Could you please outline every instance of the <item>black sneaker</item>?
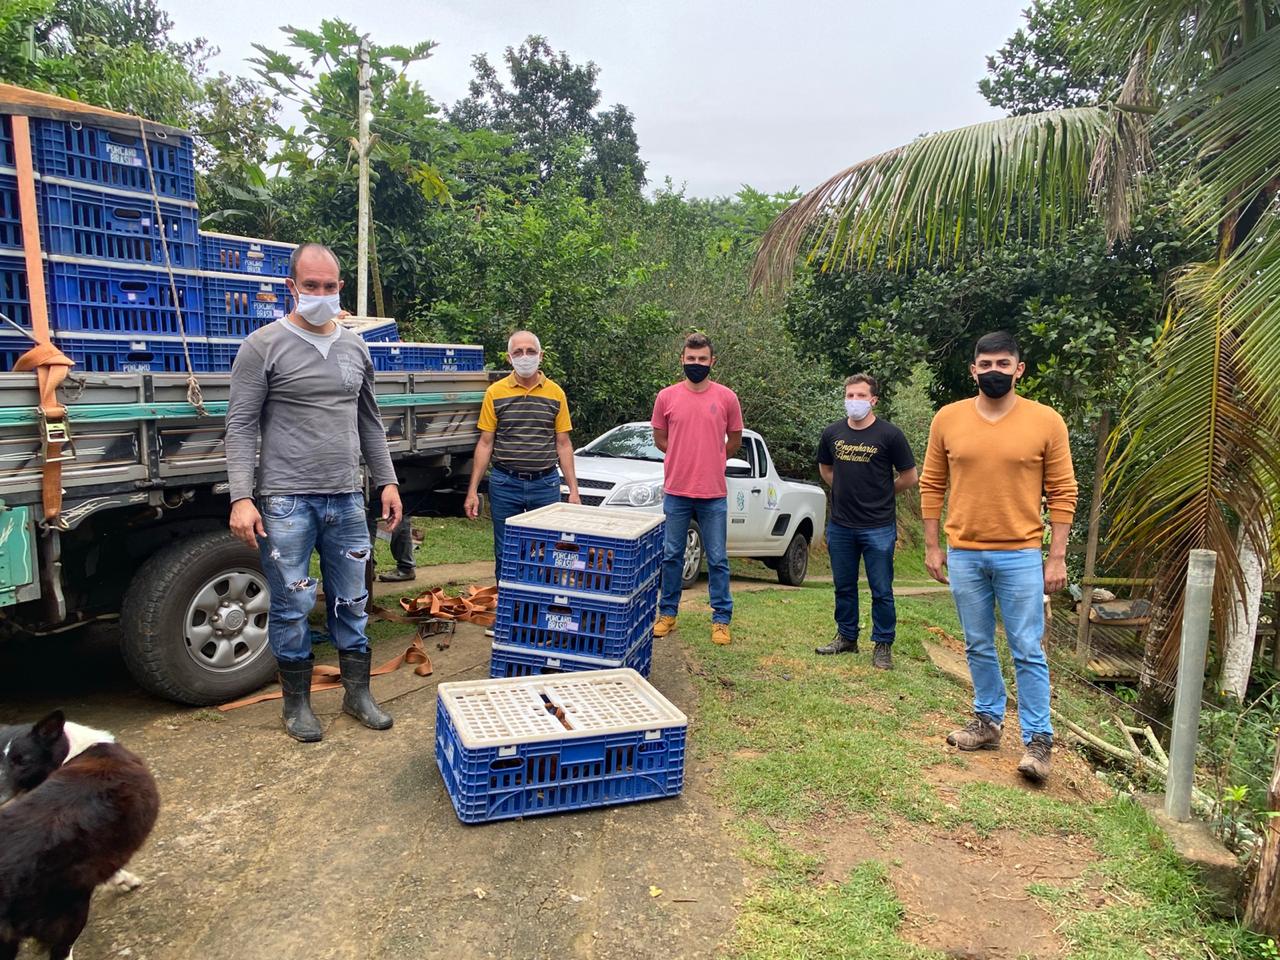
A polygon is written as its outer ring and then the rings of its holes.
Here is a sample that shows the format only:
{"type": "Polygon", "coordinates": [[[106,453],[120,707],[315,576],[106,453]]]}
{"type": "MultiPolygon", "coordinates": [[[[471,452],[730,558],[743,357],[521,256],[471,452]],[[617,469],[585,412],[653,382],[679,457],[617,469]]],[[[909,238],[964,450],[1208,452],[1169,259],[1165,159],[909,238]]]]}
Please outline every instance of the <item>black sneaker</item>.
{"type": "Polygon", "coordinates": [[[889,671],[894,669],[892,654],[892,643],[887,643],[877,642],[875,644],[871,661],[873,668],[889,671]]]}
{"type": "Polygon", "coordinates": [[[859,653],[857,638],[849,639],[838,633],[827,646],[815,648],[815,652],[820,655],[831,655],[845,653],[859,653]]]}
{"type": "Polygon", "coordinates": [[[380,582],[405,582],[414,580],[416,576],[416,572],[412,570],[397,569],[394,571],[382,574],[378,578],[380,582]]]}

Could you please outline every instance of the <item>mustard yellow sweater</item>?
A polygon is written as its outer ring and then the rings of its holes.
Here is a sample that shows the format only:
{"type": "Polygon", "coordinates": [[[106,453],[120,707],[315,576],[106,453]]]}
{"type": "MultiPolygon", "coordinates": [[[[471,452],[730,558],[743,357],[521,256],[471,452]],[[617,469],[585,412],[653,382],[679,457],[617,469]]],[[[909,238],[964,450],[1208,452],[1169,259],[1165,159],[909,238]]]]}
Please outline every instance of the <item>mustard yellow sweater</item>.
{"type": "Polygon", "coordinates": [[[1046,498],[1051,522],[1070,523],[1074,515],[1077,491],[1066,425],[1056,410],[1019,396],[1012,410],[995,424],[987,421],[977,411],[975,397],[944,406],[932,420],[920,487],[923,518],[941,520],[945,496],[947,500],[945,530],[950,547],[961,549],[1013,550],[1040,546],[1043,538],[1042,495],[1046,498]]]}

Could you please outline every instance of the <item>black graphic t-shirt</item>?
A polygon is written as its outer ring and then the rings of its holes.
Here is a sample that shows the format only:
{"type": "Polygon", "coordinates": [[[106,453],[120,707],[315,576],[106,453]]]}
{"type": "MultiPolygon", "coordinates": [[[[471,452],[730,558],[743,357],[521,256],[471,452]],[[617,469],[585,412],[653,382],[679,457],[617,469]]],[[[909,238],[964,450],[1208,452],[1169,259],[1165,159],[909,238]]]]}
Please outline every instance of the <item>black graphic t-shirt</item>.
{"type": "Polygon", "coordinates": [[[833,466],[832,502],[831,515],[833,522],[841,526],[861,529],[885,526],[895,522],[894,468],[901,472],[914,468],[915,462],[903,431],[890,423],[878,418],[863,430],[853,430],[845,418],[830,425],[823,431],[816,455],[817,463],[833,466]]]}

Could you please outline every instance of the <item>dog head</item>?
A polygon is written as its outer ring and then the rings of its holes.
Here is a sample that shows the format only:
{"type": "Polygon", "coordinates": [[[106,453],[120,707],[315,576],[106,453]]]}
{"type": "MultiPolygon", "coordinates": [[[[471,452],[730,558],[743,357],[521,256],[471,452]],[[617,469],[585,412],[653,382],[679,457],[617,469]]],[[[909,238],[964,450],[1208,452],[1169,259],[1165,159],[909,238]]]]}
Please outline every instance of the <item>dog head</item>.
{"type": "Polygon", "coordinates": [[[14,735],[0,749],[0,804],[17,794],[34,789],[65,762],[71,747],[65,731],[65,719],[62,711],[54,711],[25,730],[14,735]]]}

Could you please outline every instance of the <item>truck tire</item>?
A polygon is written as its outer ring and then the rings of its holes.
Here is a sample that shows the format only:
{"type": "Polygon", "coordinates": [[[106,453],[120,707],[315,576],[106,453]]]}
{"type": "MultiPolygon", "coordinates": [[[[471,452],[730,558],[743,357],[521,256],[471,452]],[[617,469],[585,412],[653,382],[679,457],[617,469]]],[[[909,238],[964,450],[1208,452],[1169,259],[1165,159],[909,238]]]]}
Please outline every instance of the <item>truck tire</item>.
{"type": "Polygon", "coordinates": [[[121,612],[122,650],[126,665],[139,684],[152,694],[189,705],[201,706],[228,702],[259,688],[273,678],[277,668],[267,640],[268,589],[258,554],[226,531],[194,535],[161,549],[140,567],[127,590],[121,612]]]}
{"type": "Polygon", "coordinates": [[[802,533],[797,532],[793,537],[786,551],[779,560],[777,568],[778,581],[783,585],[796,586],[802,585],[806,577],[809,554],[809,541],[802,533]]]}
{"type": "Polygon", "coordinates": [[[696,521],[690,520],[686,543],[686,550],[682,575],[682,590],[691,589],[697,582],[700,577],[705,557],[705,550],[702,539],[700,528],[696,521]]]}

